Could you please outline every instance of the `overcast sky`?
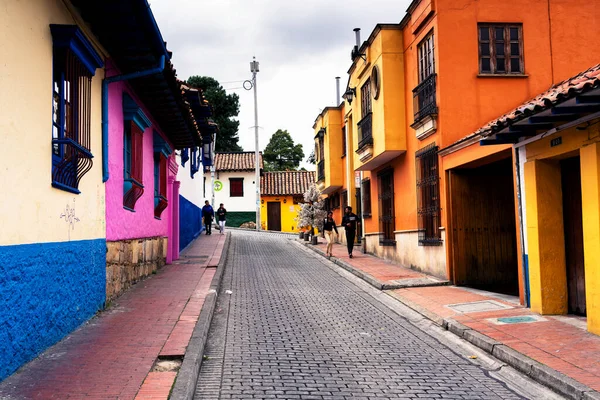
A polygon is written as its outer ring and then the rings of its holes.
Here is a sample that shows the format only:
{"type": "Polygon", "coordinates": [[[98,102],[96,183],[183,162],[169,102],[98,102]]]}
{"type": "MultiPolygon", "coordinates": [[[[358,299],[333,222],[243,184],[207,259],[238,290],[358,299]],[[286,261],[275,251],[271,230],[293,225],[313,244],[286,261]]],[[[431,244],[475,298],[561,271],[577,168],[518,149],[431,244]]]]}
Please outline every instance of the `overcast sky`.
{"type": "MultiPolygon", "coordinates": [[[[377,23],[398,23],[402,19],[409,4],[410,0],[348,0],[344,2],[328,0],[217,0],[209,1],[187,0],[150,0],[151,7],[169,50],[173,51],[173,60],[179,79],[186,79],[192,75],[214,76],[230,93],[238,93],[240,97],[240,113],[239,144],[247,151],[254,150],[254,107],[252,91],[242,89],[242,81],[251,78],[249,63],[254,55],[260,63],[258,78],[259,148],[263,149],[276,129],[288,129],[295,142],[303,144],[306,159],[314,147],[312,124],[324,107],[335,105],[335,76],[341,76],[342,94],[348,79],[347,71],[350,66],[350,52],[355,41],[353,28],[360,27],[362,40],[366,40],[377,23]]],[[[315,168],[304,164],[309,169],[315,168]]]]}

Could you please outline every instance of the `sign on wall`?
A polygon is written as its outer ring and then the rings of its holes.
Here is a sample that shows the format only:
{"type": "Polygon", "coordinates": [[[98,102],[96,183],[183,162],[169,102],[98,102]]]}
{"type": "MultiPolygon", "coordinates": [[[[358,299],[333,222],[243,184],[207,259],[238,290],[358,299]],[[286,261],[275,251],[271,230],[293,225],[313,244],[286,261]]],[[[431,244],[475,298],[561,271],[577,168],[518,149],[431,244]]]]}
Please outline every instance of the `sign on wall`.
{"type": "Polygon", "coordinates": [[[214,190],[217,192],[221,190],[222,190],[223,186],[222,182],[217,180],[217,181],[214,182],[214,190]]]}

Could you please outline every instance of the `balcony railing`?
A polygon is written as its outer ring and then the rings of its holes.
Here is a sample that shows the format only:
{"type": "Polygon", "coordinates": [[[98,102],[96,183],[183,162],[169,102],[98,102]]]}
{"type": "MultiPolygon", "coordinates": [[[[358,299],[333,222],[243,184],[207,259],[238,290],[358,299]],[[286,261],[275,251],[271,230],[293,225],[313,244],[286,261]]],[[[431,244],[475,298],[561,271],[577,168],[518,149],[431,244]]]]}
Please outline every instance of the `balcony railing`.
{"type": "Polygon", "coordinates": [[[322,161],[319,161],[317,166],[318,176],[318,181],[321,181],[325,179],[325,167],[324,160],[320,160],[322,161]]]}
{"type": "Polygon", "coordinates": [[[373,145],[372,126],[372,112],[369,112],[363,119],[358,122],[358,150],[359,150],[368,145],[373,145]]]}
{"type": "Polygon", "coordinates": [[[436,103],[436,74],[431,74],[426,79],[413,89],[414,119],[415,123],[420,121],[430,115],[435,115],[439,112],[436,103]]]}

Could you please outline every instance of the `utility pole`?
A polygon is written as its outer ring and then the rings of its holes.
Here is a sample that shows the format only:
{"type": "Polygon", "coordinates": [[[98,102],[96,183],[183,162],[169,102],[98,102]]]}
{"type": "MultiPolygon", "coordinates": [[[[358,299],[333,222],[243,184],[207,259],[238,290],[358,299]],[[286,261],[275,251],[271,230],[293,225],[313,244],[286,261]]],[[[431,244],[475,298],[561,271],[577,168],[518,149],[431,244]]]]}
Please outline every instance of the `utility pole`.
{"type": "Polygon", "coordinates": [[[259,63],[253,56],[253,60],[250,64],[252,75],[252,84],[254,93],[254,97],[255,139],[255,176],[256,198],[256,230],[259,231],[261,227],[260,181],[260,170],[259,147],[259,133],[258,118],[257,95],[257,74],[259,71],[259,63]]]}

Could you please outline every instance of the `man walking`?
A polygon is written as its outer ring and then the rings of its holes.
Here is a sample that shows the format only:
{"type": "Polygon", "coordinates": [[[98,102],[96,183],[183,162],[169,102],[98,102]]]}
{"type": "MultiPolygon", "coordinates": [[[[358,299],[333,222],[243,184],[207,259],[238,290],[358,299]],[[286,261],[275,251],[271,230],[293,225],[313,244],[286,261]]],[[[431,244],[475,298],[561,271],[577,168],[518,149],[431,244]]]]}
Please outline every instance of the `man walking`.
{"type": "Polygon", "coordinates": [[[202,209],[202,215],[204,222],[206,230],[206,235],[211,235],[211,231],[212,221],[214,217],[214,211],[208,200],[205,200],[205,205],[202,209]]]}
{"type": "Polygon", "coordinates": [[[357,225],[359,222],[358,218],[356,214],[352,213],[352,209],[349,205],[345,209],[345,214],[342,220],[342,224],[345,228],[345,232],[347,243],[349,258],[353,258],[352,254],[356,232],[357,225]]]}
{"type": "Polygon", "coordinates": [[[227,212],[225,208],[223,203],[221,203],[219,208],[216,213],[221,235],[224,234],[225,223],[226,221],[226,214],[227,212]]]}

